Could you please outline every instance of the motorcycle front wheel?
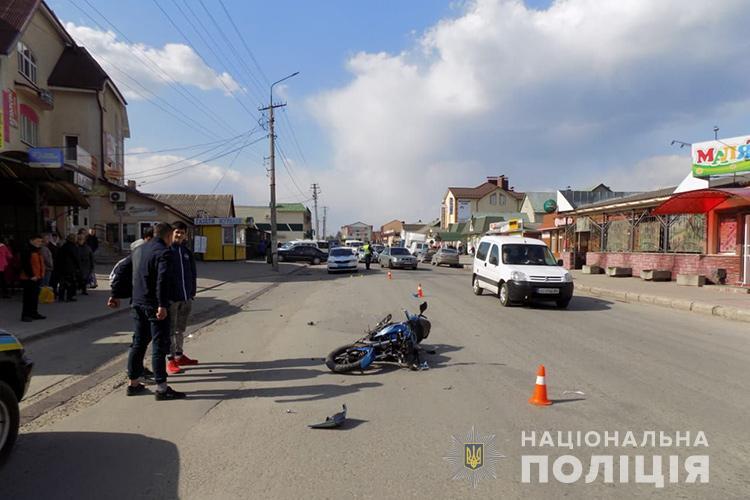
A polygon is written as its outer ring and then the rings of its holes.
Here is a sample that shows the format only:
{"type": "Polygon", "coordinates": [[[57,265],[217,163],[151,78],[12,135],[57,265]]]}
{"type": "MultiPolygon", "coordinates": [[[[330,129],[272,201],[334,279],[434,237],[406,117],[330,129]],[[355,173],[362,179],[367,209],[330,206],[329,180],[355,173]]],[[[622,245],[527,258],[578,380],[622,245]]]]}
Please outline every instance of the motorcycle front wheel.
{"type": "Polygon", "coordinates": [[[338,373],[342,373],[351,371],[360,368],[362,359],[367,353],[363,350],[359,350],[361,344],[348,344],[337,348],[327,355],[325,362],[326,366],[332,371],[338,373]]]}

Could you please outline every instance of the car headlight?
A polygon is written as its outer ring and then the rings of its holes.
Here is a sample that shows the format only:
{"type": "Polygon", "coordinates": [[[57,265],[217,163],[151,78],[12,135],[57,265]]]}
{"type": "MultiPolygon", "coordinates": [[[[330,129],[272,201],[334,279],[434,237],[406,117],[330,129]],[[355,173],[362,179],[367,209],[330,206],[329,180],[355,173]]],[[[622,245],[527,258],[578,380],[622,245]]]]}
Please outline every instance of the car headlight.
{"type": "Polygon", "coordinates": [[[512,271],[510,276],[512,281],[527,281],[527,277],[525,273],[518,271],[512,271]]]}
{"type": "Polygon", "coordinates": [[[572,282],[573,280],[572,276],[569,272],[565,272],[563,276],[563,281],[566,282],[572,282]]]}

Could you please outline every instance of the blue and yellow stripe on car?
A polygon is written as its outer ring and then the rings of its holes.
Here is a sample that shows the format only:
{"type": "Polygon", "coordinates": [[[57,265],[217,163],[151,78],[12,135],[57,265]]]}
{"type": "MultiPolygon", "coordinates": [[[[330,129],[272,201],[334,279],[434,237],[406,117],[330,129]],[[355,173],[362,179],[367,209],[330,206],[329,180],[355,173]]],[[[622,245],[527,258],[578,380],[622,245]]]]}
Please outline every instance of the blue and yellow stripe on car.
{"type": "Polygon", "coordinates": [[[11,335],[5,334],[6,335],[0,334],[0,352],[4,351],[17,350],[22,349],[22,345],[16,338],[11,335]]]}

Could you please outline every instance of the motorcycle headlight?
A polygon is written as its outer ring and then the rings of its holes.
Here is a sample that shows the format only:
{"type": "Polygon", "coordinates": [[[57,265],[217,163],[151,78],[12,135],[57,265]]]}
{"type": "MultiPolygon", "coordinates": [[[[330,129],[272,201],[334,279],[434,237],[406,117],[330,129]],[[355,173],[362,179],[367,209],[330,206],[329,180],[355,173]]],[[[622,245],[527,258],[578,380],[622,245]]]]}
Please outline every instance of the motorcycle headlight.
{"type": "Polygon", "coordinates": [[[565,272],[563,276],[563,281],[566,282],[572,282],[573,280],[572,276],[569,272],[565,272]]]}
{"type": "Polygon", "coordinates": [[[513,271],[510,276],[512,281],[527,281],[527,277],[525,273],[518,271],[513,271]]]}

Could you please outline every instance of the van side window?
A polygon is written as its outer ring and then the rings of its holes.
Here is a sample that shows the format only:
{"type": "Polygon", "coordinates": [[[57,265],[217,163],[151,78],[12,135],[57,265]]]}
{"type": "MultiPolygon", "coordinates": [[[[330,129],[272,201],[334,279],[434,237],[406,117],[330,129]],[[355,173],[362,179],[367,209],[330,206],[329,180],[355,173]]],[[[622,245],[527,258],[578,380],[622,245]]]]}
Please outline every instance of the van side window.
{"type": "Polygon", "coordinates": [[[498,247],[497,245],[493,245],[491,250],[489,259],[489,263],[493,265],[498,265],[499,263],[499,256],[498,247]]]}
{"type": "Polygon", "coordinates": [[[490,242],[481,242],[477,250],[476,257],[477,259],[482,261],[486,260],[487,254],[490,246],[490,242]]]}

